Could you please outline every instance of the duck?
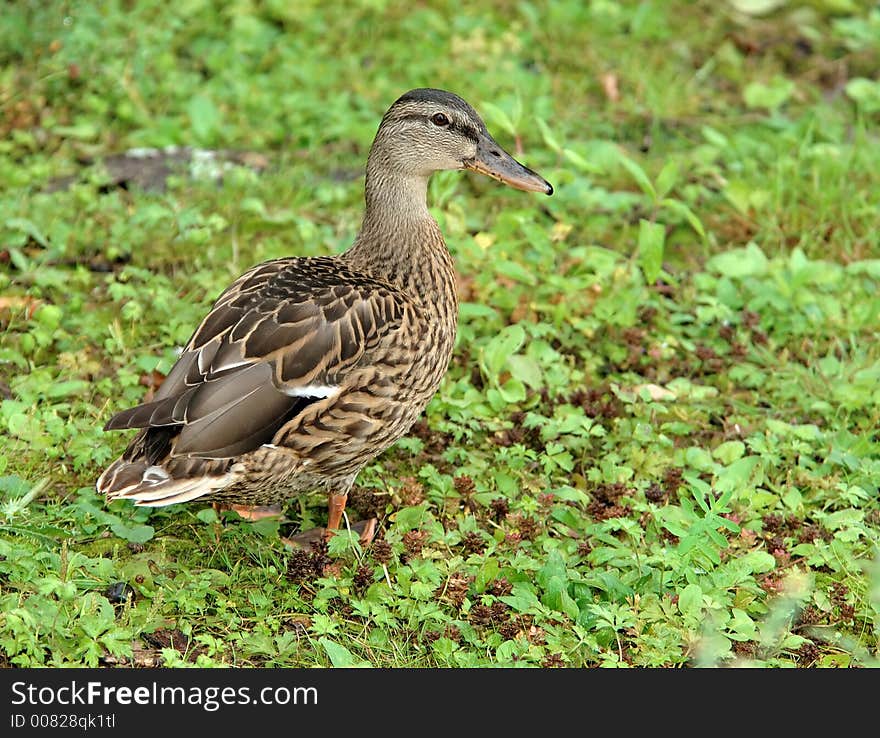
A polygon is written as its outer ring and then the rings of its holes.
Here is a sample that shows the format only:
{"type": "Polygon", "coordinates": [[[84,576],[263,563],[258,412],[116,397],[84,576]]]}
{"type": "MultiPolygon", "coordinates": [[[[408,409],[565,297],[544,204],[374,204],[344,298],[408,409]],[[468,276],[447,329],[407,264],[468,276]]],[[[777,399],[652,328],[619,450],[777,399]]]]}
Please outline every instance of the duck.
{"type": "MultiPolygon", "coordinates": [[[[306,493],[324,491],[328,500],[327,527],[285,540],[290,545],[333,537],[342,524],[346,501],[361,469],[408,432],[440,385],[451,358],[456,336],[458,308],[455,263],[427,203],[428,180],[438,170],[471,170],[519,190],[552,195],[553,185],[505,151],[493,138],[477,111],[459,95],[439,89],[418,87],[400,96],[383,115],[367,158],[363,222],[350,248],[336,255],[279,258],[255,265],[224,290],[194,332],[151,400],[112,415],[103,430],[137,430],[124,452],[99,475],[95,489],[109,501],[128,500],[139,506],[157,507],[200,501],[255,519],[306,493]]],[[[375,531],[376,519],[361,522],[361,542],[368,542],[375,531]]]]}

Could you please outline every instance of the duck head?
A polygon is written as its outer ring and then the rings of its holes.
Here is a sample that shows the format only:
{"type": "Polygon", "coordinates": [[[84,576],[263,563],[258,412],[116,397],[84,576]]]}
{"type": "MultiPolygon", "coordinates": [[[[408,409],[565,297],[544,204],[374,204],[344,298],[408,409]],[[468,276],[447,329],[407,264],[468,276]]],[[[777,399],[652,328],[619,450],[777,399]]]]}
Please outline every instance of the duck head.
{"type": "Polygon", "coordinates": [[[368,167],[395,173],[400,176],[426,179],[436,171],[466,169],[481,173],[517,189],[552,195],[553,187],[537,173],[521,164],[502,148],[489,133],[482,119],[470,104],[455,94],[438,89],[420,88],[405,93],[389,108],[382,120],[371,150],[368,167]]]}

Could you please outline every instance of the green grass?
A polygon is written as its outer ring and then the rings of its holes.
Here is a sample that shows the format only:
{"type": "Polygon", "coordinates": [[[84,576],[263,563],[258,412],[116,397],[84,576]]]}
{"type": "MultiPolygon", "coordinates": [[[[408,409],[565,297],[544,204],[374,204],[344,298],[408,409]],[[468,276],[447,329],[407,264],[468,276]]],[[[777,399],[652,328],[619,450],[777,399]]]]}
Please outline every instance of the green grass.
{"type": "MultiPolygon", "coordinates": [[[[880,12],[854,0],[784,1],[764,16],[744,13],[757,2],[677,2],[432,3],[430,8],[383,0],[337,9],[307,2],[10,3],[0,28],[0,660],[14,666],[116,664],[462,666],[661,666],[749,664],[772,667],[877,666],[880,627],[880,435],[880,80],[880,12]],[[351,515],[379,512],[383,542],[363,551],[345,535],[335,538],[326,559],[284,550],[275,524],[248,524],[195,504],[152,511],[97,498],[93,480],[126,443],[126,435],[99,430],[112,412],[138,403],[221,289],[246,268],[269,257],[337,253],[352,241],[362,210],[362,167],[380,116],[397,95],[422,84],[452,89],[477,106],[500,142],[556,185],[554,198],[525,195],[472,175],[445,172],[430,183],[431,205],[457,261],[463,302],[457,352],[441,389],[412,433],[360,474],[351,515]],[[261,171],[233,165],[218,182],[180,173],[161,192],[115,186],[102,168],[81,162],[135,147],[185,145],[260,152],[268,165],[261,171]],[[76,176],[69,189],[47,190],[54,177],[76,176]]],[[[326,503],[317,493],[291,504],[282,532],[323,523],[326,503]]]]}

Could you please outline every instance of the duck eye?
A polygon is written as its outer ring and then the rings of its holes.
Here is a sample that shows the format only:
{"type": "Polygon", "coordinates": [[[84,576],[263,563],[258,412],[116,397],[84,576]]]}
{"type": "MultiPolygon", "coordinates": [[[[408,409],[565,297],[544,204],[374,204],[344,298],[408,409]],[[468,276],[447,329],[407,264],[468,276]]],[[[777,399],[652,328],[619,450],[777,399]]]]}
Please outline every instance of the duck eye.
{"type": "Polygon", "coordinates": [[[435,125],[439,127],[445,127],[449,125],[451,121],[445,114],[441,113],[435,113],[431,118],[431,122],[435,125]]]}

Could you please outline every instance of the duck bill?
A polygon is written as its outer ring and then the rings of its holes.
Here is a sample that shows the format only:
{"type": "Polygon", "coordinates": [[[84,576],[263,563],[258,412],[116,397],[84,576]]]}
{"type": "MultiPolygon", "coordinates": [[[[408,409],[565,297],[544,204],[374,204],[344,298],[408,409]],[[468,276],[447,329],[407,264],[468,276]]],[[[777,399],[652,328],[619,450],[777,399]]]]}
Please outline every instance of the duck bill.
{"type": "Polygon", "coordinates": [[[478,141],[476,156],[463,162],[463,168],[486,175],[503,183],[520,190],[534,192],[540,192],[549,195],[554,194],[552,185],[535,172],[521,164],[500,147],[488,134],[483,134],[478,141]]]}

